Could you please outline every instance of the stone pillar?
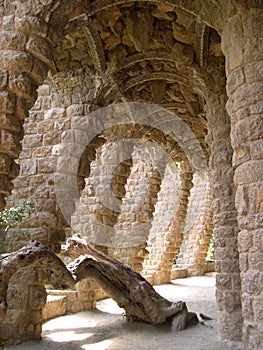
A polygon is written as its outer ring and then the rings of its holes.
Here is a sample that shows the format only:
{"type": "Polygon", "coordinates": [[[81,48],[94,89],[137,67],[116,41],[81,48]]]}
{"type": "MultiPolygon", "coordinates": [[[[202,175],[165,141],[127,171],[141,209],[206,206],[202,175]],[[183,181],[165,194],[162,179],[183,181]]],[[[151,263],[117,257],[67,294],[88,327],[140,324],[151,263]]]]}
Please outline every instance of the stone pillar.
{"type": "Polygon", "coordinates": [[[135,150],[132,156],[132,164],[131,172],[126,185],[126,193],[123,199],[121,209],[115,229],[115,234],[112,243],[113,248],[109,250],[109,254],[115,258],[126,264],[139,273],[142,269],[142,264],[147,253],[145,249],[146,243],[148,237],[157,198],[157,194],[160,189],[161,179],[160,174],[151,163],[151,159],[146,157],[147,149],[138,147],[135,150]],[[141,152],[145,153],[142,156],[141,152]]]}
{"type": "Polygon", "coordinates": [[[1,136],[0,145],[0,211],[5,206],[5,202],[4,198],[10,194],[13,186],[12,181],[18,174],[18,167],[14,160],[18,157],[21,150],[20,142],[23,136],[23,121],[28,115],[28,111],[34,104],[36,97],[36,88],[45,79],[48,69],[51,64],[51,52],[50,48],[51,44],[48,38],[47,24],[37,17],[22,15],[9,15],[3,17],[2,24],[0,31],[0,129],[1,136]]]}
{"type": "MultiPolygon", "coordinates": [[[[158,228],[160,231],[156,233],[155,237],[149,243],[147,250],[149,250],[149,254],[144,264],[144,275],[154,284],[158,284],[170,282],[171,272],[173,264],[182,242],[183,230],[183,225],[187,211],[188,203],[188,199],[190,194],[190,190],[192,186],[192,172],[187,161],[179,171],[178,180],[179,189],[176,190],[176,183],[172,183],[173,190],[170,194],[174,197],[173,200],[177,203],[167,203],[167,209],[173,209],[173,212],[168,222],[163,223],[162,228],[158,228]]],[[[169,195],[164,197],[164,200],[168,200],[169,195]]],[[[159,209],[157,205],[157,210],[159,209]]]]}
{"type": "Polygon", "coordinates": [[[6,315],[0,325],[0,338],[2,341],[14,344],[20,343],[27,340],[40,340],[42,331],[42,309],[45,305],[47,293],[42,280],[43,271],[39,268],[35,267],[34,268],[30,267],[25,269],[19,270],[13,275],[9,282],[7,292],[7,298],[8,310],[6,315]]]}
{"type": "MultiPolygon", "coordinates": [[[[246,349],[263,349],[263,254],[262,239],[263,233],[262,229],[263,211],[262,199],[263,195],[263,89],[263,13],[262,2],[258,2],[260,8],[240,8],[238,13],[227,22],[222,35],[222,47],[226,57],[227,93],[228,97],[227,110],[231,118],[231,141],[233,149],[234,182],[236,187],[235,203],[238,215],[238,223],[240,231],[238,235],[239,259],[241,274],[243,319],[243,340],[246,349]]],[[[253,3],[256,7],[257,2],[253,3]]]]}
{"type": "Polygon", "coordinates": [[[90,165],[90,173],[89,177],[85,179],[86,184],[74,214],[71,219],[71,226],[74,231],[80,234],[93,244],[101,246],[109,247],[113,238],[114,232],[114,227],[117,222],[121,207],[121,201],[125,194],[125,185],[130,174],[131,166],[131,156],[133,149],[133,145],[116,142],[108,142],[96,150],[96,159],[90,165]]]}
{"type": "Polygon", "coordinates": [[[213,217],[215,244],[214,242],[215,256],[216,282],[216,294],[219,311],[219,334],[222,339],[239,341],[237,340],[241,340],[242,330],[242,322],[240,292],[240,274],[238,256],[237,236],[238,232],[236,213],[234,202],[235,193],[233,179],[232,156],[233,151],[230,142],[230,119],[225,109],[226,97],[225,91],[223,90],[210,96],[207,101],[207,112],[209,132],[207,138],[211,153],[210,160],[210,167],[211,187],[213,199],[213,217]]]}
{"type": "Polygon", "coordinates": [[[189,276],[197,276],[203,275],[206,271],[206,258],[208,249],[212,235],[213,230],[212,215],[212,204],[210,186],[207,175],[202,175],[194,174],[193,179],[193,187],[191,190],[187,214],[185,222],[183,236],[184,234],[183,242],[180,251],[178,262],[183,267],[187,268],[189,276]]]}

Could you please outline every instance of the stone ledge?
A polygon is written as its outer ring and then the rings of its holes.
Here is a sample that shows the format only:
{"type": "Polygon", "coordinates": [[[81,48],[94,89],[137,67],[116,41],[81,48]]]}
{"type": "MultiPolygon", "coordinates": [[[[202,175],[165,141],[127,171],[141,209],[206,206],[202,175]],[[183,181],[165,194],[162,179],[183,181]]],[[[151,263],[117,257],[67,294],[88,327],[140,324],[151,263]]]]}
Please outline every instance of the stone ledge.
{"type": "Polygon", "coordinates": [[[178,269],[172,269],[170,279],[172,280],[181,278],[185,278],[188,277],[188,271],[189,270],[180,268],[178,269]]]}
{"type": "Polygon", "coordinates": [[[49,319],[64,315],[67,313],[67,297],[62,295],[61,296],[49,295],[47,297],[47,301],[43,309],[42,310],[42,317],[44,321],[49,320],[49,319]]]}

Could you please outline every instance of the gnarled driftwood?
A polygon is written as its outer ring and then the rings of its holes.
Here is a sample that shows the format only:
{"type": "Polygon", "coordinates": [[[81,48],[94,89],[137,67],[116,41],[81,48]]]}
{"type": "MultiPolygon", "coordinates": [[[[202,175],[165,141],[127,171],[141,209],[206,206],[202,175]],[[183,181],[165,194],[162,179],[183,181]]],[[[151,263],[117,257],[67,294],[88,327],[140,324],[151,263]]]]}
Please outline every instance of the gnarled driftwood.
{"type": "Polygon", "coordinates": [[[125,309],[126,317],[139,320],[155,325],[161,324],[167,322],[172,322],[172,330],[181,330],[190,325],[198,322],[205,323],[204,318],[210,319],[202,314],[189,312],[185,303],[181,301],[175,302],[170,301],[164,298],[156,292],[152,286],[142,276],[116,260],[96,250],[84,239],[77,235],[73,235],[68,241],[63,254],[75,259],[68,267],[75,276],[77,281],[87,278],[92,278],[117,302],[120,307],[125,309]]]}

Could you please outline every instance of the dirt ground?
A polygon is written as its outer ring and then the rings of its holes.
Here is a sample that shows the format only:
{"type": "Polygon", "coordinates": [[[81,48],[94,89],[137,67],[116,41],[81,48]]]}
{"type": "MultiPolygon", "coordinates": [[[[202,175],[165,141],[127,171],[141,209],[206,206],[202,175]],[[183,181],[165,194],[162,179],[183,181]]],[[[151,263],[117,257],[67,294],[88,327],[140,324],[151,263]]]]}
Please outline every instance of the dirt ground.
{"type": "Polygon", "coordinates": [[[169,326],[167,325],[157,327],[139,322],[128,322],[123,315],[123,310],[119,308],[112,299],[107,299],[97,303],[97,309],[57,318],[46,322],[43,326],[43,339],[38,342],[26,342],[19,345],[6,347],[5,350],[104,350],[198,350],[225,350],[230,349],[239,350],[244,349],[240,343],[223,343],[218,340],[217,333],[217,308],[215,298],[215,291],[214,287],[215,281],[214,274],[207,274],[206,276],[175,280],[168,284],[156,286],[156,290],[165,297],[172,300],[181,300],[186,301],[189,310],[202,312],[214,318],[208,323],[214,328],[209,328],[201,325],[197,325],[180,332],[172,332],[169,326]]]}

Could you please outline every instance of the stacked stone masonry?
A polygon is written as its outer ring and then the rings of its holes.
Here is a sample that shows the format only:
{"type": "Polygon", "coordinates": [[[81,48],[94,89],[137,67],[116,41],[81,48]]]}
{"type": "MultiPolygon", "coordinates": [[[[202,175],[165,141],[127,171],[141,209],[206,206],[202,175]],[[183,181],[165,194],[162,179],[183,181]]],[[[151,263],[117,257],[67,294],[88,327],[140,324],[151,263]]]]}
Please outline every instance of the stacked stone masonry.
{"type": "MultiPolygon", "coordinates": [[[[204,274],[206,252],[213,230],[216,273],[216,294],[219,312],[219,336],[224,340],[243,341],[245,349],[257,350],[263,348],[263,313],[262,182],[263,167],[262,144],[263,5],[261,0],[247,1],[221,0],[211,3],[197,1],[133,1],[89,2],[82,0],[71,2],[52,0],[2,1],[0,11],[0,209],[17,204],[21,199],[32,198],[37,212],[0,236],[1,252],[16,251],[32,239],[45,243],[58,253],[66,239],[75,231],[81,233],[99,248],[144,274],[153,283],[169,282],[174,259],[188,268],[188,275],[204,274]],[[158,153],[156,148],[162,148],[164,153],[158,153]]],[[[1,340],[19,342],[28,339],[39,339],[41,335],[42,311],[46,295],[38,267],[17,271],[8,285],[8,311],[11,318],[0,325],[1,340]],[[22,292],[28,297],[23,300],[19,297],[22,292]],[[28,270],[33,277],[28,280],[28,270]]],[[[74,312],[94,307],[96,299],[105,295],[90,281],[82,281],[68,297],[68,312],[74,312]]]]}

